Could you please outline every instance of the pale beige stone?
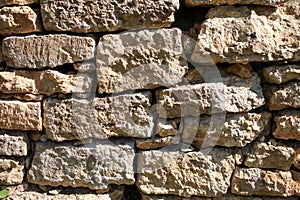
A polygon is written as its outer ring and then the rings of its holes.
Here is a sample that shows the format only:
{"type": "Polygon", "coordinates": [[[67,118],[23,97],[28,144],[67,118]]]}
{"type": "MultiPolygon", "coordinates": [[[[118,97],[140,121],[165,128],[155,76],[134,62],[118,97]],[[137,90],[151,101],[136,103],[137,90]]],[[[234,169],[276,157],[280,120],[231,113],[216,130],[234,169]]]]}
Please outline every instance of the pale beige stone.
{"type": "Polygon", "coordinates": [[[284,4],[282,3],[289,1],[287,0],[185,0],[185,4],[188,6],[197,6],[216,5],[222,5],[229,4],[227,5],[242,4],[251,4],[262,5],[271,6],[275,6],[279,4],[284,4]]]}
{"type": "Polygon", "coordinates": [[[5,36],[9,35],[20,34],[24,34],[36,32],[40,32],[42,30],[41,26],[40,21],[37,14],[29,7],[27,6],[16,6],[14,7],[5,7],[1,9],[0,10],[0,34],[5,36]]]}
{"type": "Polygon", "coordinates": [[[274,117],[274,129],[273,134],[275,138],[287,140],[291,139],[296,140],[300,140],[300,112],[295,110],[289,110],[291,111],[287,111],[281,112],[274,117]]]}
{"type": "Polygon", "coordinates": [[[39,2],[39,0],[1,0],[0,3],[0,7],[7,5],[26,5],[35,4],[39,2]]]}
{"type": "Polygon", "coordinates": [[[268,99],[269,103],[268,101],[269,109],[272,110],[281,110],[287,108],[299,108],[300,106],[300,97],[299,99],[300,93],[300,82],[293,82],[277,87],[270,97],[268,99]]]}
{"type": "Polygon", "coordinates": [[[74,92],[79,93],[87,93],[91,92],[92,82],[91,78],[87,76],[81,75],[66,75],[54,70],[38,71],[27,71],[19,70],[21,71],[5,72],[6,71],[0,72],[0,92],[5,93],[13,93],[11,94],[19,93],[40,94],[51,95],[55,93],[61,93],[65,94],[74,92]]]}
{"type": "Polygon", "coordinates": [[[178,152],[166,152],[155,150],[142,152],[142,153],[138,155],[138,168],[139,172],[137,180],[137,185],[144,194],[149,194],[178,195],[184,197],[198,196],[215,197],[225,195],[230,185],[230,178],[233,172],[235,165],[233,155],[227,152],[223,149],[214,149],[207,155],[205,155],[201,152],[192,152],[180,155],[178,152]]]}
{"type": "Polygon", "coordinates": [[[133,165],[135,153],[134,154],[133,142],[121,141],[122,144],[114,144],[108,141],[98,141],[92,144],[81,147],[76,147],[69,145],[64,145],[45,143],[38,143],[31,167],[28,173],[28,182],[40,185],[75,187],[86,187],[93,190],[100,190],[105,193],[109,188],[109,184],[115,184],[119,185],[123,184],[128,185],[133,185],[135,181],[133,165]]]}
{"type": "Polygon", "coordinates": [[[1,110],[0,115],[0,129],[15,130],[37,130],[41,131],[42,129],[41,107],[41,103],[26,102],[16,101],[4,101],[3,99],[0,103],[1,110]]]}
{"type": "Polygon", "coordinates": [[[158,1],[152,0],[147,1],[143,0],[137,0],[133,2],[129,1],[105,0],[98,0],[92,1],[78,0],[75,5],[72,0],[58,0],[54,1],[44,0],[40,0],[42,17],[43,17],[44,26],[46,30],[79,32],[80,33],[94,32],[111,31],[129,29],[133,29],[151,27],[169,27],[174,20],[173,14],[179,7],[179,0],[162,0],[158,1]],[[68,6],[72,3],[72,7],[68,6]]]}
{"type": "Polygon", "coordinates": [[[9,156],[26,156],[28,151],[28,136],[22,133],[8,134],[4,133],[0,133],[0,155],[9,156]]]}
{"type": "Polygon", "coordinates": [[[179,123],[181,123],[181,119],[169,120],[164,119],[160,118],[157,120],[156,127],[156,134],[157,134],[162,137],[173,136],[177,135],[179,131],[177,125],[179,123]]]}
{"type": "Polygon", "coordinates": [[[266,129],[270,125],[271,115],[270,113],[265,112],[260,114],[252,113],[226,114],[226,119],[214,117],[207,116],[195,117],[188,117],[184,119],[183,137],[186,141],[187,139],[194,140],[194,144],[198,147],[204,148],[206,147],[218,145],[218,146],[233,147],[243,147],[255,140],[258,136],[263,134],[266,129]]]}
{"type": "Polygon", "coordinates": [[[136,137],[147,138],[151,137],[153,126],[153,118],[149,115],[151,105],[150,101],[151,95],[150,93],[137,93],[135,94],[129,94],[104,98],[96,98],[92,101],[86,100],[78,100],[72,99],[68,100],[46,99],[44,102],[44,126],[47,137],[55,141],[59,141],[79,139],[80,140],[88,138],[97,138],[101,139],[116,136],[136,137]]]}
{"type": "Polygon", "coordinates": [[[185,57],[182,42],[182,34],[180,29],[176,28],[172,29],[154,29],[134,31],[117,34],[106,35],[101,38],[97,47],[97,56],[98,90],[99,93],[108,93],[121,92],[126,90],[143,89],[154,89],[160,86],[169,87],[181,82],[185,73],[187,72],[187,63],[184,58],[185,57]]]}
{"type": "Polygon", "coordinates": [[[296,151],[295,156],[293,162],[293,166],[297,168],[298,169],[300,169],[300,149],[299,147],[296,151]]]}
{"type": "Polygon", "coordinates": [[[280,84],[288,82],[294,80],[300,80],[300,65],[298,64],[292,64],[288,65],[278,65],[267,67],[263,69],[263,74],[264,78],[267,82],[272,83],[280,84]]]}
{"type": "Polygon", "coordinates": [[[212,200],[211,198],[199,197],[193,197],[187,198],[178,196],[170,195],[148,195],[142,194],[142,200],[212,200]]]}
{"type": "Polygon", "coordinates": [[[279,145],[274,145],[267,143],[259,142],[254,145],[252,150],[250,154],[246,157],[244,164],[249,167],[263,168],[267,168],[272,169],[270,168],[285,170],[289,170],[293,163],[295,154],[295,150],[293,148],[285,146],[279,145]]]}
{"type": "Polygon", "coordinates": [[[199,32],[197,44],[191,58],[194,62],[205,63],[218,63],[222,62],[235,63],[247,63],[253,61],[265,62],[283,60],[292,60],[296,61],[300,60],[300,43],[299,39],[300,28],[299,24],[300,19],[299,14],[300,7],[299,2],[276,8],[272,7],[218,6],[210,9],[206,19],[200,26],[197,31],[199,32]]]}
{"type": "Polygon", "coordinates": [[[250,196],[254,195],[261,196],[273,196],[284,197],[296,195],[299,195],[299,182],[295,182],[292,177],[291,171],[268,171],[257,168],[242,168],[238,167],[233,175],[231,189],[232,193],[245,196],[250,196]]]}
{"type": "Polygon", "coordinates": [[[61,34],[51,34],[49,35],[43,35],[39,36],[33,35],[21,37],[9,37],[5,38],[2,42],[2,49],[5,62],[6,61],[7,65],[16,68],[23,68],[40,69],[48,67],[52,68],[68,63],[80,62],[93,57],[95,48],[95,40],[90,37],[72,36],[61,34]]]}
{"type": "Polygon", "coordinates": [[[251,197],[239,196],[231,194],[223,197],[217,197],[212,200],[298,200],[298,197],[251,197]]]}
{"type": "Polygon", "coordinates": [[[169,136],[168,137],[160,138],[161,137],[146,139],[138,139],[136,142],[136,146],[140,149],[147,150],[151,149],[155,149],[167,146],[168,145],[173,143],[177,143],[178,145],[178,138],[173,137],[169,136]]]}
{"type": "Polygon", "coordinates": [[[0,159],[0,185],[14,185],[21,184],[23,180],[24,174],[24,166],[22,165],[17,161],[16,161],[9,159],[0,159]]]}

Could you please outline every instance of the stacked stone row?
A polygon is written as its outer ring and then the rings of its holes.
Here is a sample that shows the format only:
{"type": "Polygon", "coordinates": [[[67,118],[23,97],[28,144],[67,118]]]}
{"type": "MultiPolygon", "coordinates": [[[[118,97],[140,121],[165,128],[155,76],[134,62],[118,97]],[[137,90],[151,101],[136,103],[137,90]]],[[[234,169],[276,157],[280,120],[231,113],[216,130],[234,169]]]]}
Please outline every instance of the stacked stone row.
{"type": "Polygon", "coordinates": [[[216,200],[245,199],[297,199],[300,194],[300,148],[299,144],[300,126],[299,102],[300,86],[300,66],[297,62],[300,58],[300,5],[298,1],[270,0],[185,0],[181,6],[178,0],[146,1],[142,0],[132,1],[39,0],[6,0],[0,4],[0,33],[2,37],[0,59],[2,66],[0,73],[0,183],[1,187],[11,189],[10,199],[122,199],[113,191],[117,184],[120,190],[137,186],[141,199],[212,199],[216,200]],[[170,25],[175,21],[174,13],[182,6],[199,8],[211,5],[204,21],[195,25],[188,33],[170,25]],[[90,194],[58,194],[64,188],[87,188],[90,194]],[[196,42],[186,36],[196,38],[196,42]]]}

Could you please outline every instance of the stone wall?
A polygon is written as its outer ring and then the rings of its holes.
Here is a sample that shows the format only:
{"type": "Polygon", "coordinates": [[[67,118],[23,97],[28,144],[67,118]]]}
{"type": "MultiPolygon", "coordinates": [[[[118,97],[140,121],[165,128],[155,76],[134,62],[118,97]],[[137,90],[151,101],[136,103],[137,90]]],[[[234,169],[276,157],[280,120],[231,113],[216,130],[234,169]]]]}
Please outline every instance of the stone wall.
{"type": "Polygon", "coordinates": [[[1,0],[0,5],[0,132],[0,189],[8,189],[10,193],[7,199],[18,200],[50,199],[55,200],[84,199],[119,200],[123,199],[164,200],[172,199],[213,200],[234,200],[243,199],[268,200],[299,199],[300,192],[300,4],[298,0],[125,0],[1,0]]]}

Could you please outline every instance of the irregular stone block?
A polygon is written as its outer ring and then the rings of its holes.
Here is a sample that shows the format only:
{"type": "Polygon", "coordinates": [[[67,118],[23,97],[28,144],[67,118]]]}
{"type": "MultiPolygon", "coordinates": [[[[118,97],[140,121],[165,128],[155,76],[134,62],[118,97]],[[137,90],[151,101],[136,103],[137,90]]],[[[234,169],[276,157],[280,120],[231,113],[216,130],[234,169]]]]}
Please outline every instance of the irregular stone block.
{"type": "Polygon", "coordinates": [[[277,4],[281,4],[289,0],[185,0],[185,4],[188,6],[195,6],[218,5],[222,5],[226,4],[230,5],[239,4],[253,4],[271,6],[276,6],[277,4]]]}
{"type": "Polygon", "coordinates": [[[187,198],[178,196],[168,195],[148,195],[142,194],[142,200],[212,200],[212,198],[198,197],[191,197],[187,198]]]}
{"type": "Polygon", "coordinates": [[[95,40],[90,37],[86,37],[72,36],[60,34],[53,35],[47,35],[39,36],[33,35],[21,37],[9,37],[5,38],[2,42],[2,48],[4,59],[7,65],[16,68],[23,68],[40,69],[48,67],[52,68],[68,63],[80,62],[93,57],[94,52],[95,48],[95,40]]]}
{"type": "Polygon", "coordinates": [[[154,29],[135,31],[118,34],[106,35],[101,38],[97,47],[97,56],[98,90],[99,93],[106,93],[121,92],[126,90],[141,89],[153,89],[162,86],[172,86],[182,81],[184,75],[187,71],[187,61],[186,63],[182,42],[182,35],[181,30],[175,28],[173,29],[154,29]]]}
{"type": "Polygon", "coordinates": [[[281,112],[274,117],[274,129],[273,134],[275,138],[287,140],[292,139],[296,140],[300,140],[300,111],[290,110],[289,111],[281,112]]]}
{"type": "Polygon", "coordinates": [[[0,103],[1,110],[0,113],[0,129],[15,130],[36,130],[41,131],[42,129],[41,106],[40,103],[27,102],[13,101],[3,101],[3,99],[0,103]]]}
{"type": "Polygon", "coordinates": [[[0,5],[0,7],[7,5],[27,5],[37,3],[40,1],[38,0],[1,0],[0,5]]]}
{"type": "Polygon", "coordinates": [[[157,134],[162,137],[173,136],[177,135],[179,130],[178,131],[177,123],[180,123],[181,119],[177,118],[179,119],[171,120],[167,120],[159,118],[157,121],[156,126],[156,134],[157,134]]]}
{"type": "Polygon", "coordinates": [[[67,100],[62,100],[48,99],[44,101],[44,126],[47,137],[55,141],[72,140],[77,139],[81,140],[87,138],[92,138],[92,137],[101,139],[116,136],[137,137],[146,138],[151,137],[153,126],[153,120],[149,113],[151,105],[150,101],[151,95],[150,93],[140,93],[136,94],[123,95],[105,98],[96,98],[92,101],[84,100],[77,100],[73,99],[67,100]]]}
{"type": "Polygon", "coordinates": [[[9,35],[18,34],[23,34],[35,32],[38,32],[42,30],[41,25],[41,23],[37,15],[30,7],[26,6],[16,6],[14,7],[5,7],[1,9],[0,10],[0,34],[5,36],[9,35]]]}
{"type": "Polygon", "coordinates": [[[296,200],[299,198],[297,197],[249,197],[233,195],[231,194],[232,195],[227,195],[223,197],[219,197],[212,199],[215,200],[296,200]]]}
{"type": "Polygon", "coordinates": [[[295,3],[280,7],[265,7],[227,6],[220,6],[210,9],[206,20],[199,26],[195,27],[197,33],[199,33],[195,49],[191,58],[193,62],[206,63],[220,63],[224,62],[233,63],[247,63],[252,61],[265,62],[283,60],[291,60],[296,61],[300,60],[300,42],[298,38],[300,35],[300,21],[299,12],[300,8],[299,1],[295,3]]]}
{"type": "Polygon", "coordinates": [[[229,147],[243,147],[248,144],[255,140],[270,125],[271,115],[270,113],[265,112],[260,114],[252,113],[228,114],[226,115],[226,119],[222,121],[222,118],[214,118],[209,116],[193,117],[188,117],[184,119],[183,138],[188,139],[194,140],[194,144],[198,147],[204,148],[215,145],[229,147]]]}
{"type": "Polygon", "coordinates": [[[159,194],[178,195],[184,197],[198,196],[211,197],[215,197],[225,195],[230,185],[230,178],[233,172],[235,165],[234,157],[223,149],[214,149],[207,155],[205,155],[201,152],[192,152],[180,155],[178,152],[166,152],[154,150],[142,152],[138,157],[138,168],[139,172],[137,180],[137,185],[144,194],[159,194]]]}
{"type": "Polygon", "coordinates": [[[14,185],[21,184],[23,180],[24,174],[24,166],[22,165],[17,161],[16,161],[9,159],[0,159],[0,185],[14,185]]]}
{"type": "Polygon", "coordinates": [[[266,171],[258,168],[237,168],[234,173],[232,180],[231,191],[235,194],[247,196],[257,195],[258,196],[273,196],[284,197],[296,195],[299,195],[299,182],[296,182],[293,180],[291,172],[287,171],[278,171],[274,172],[270,171],[266,171]]]}
{"type": "Polygon", "coordinates": [[[288,82],[294,80],[300,80],[300,65],[293,64],[292,66],[292,64],[290,65],[277,66],[277,65],[269,67],[263,69],[263,74],[264,78],[267,82],[272,83],[280,84],[288,82]]]}
{"type": "Polygon", "coordinates": [[[44,26],[46,30],[59,31],[68,31],[82,33],[93,32],[112,31],[128,29],[132,29],[150,27],[169,27],[174,20],[173,14],[179,7],[179,0],[164,0],[158,1],[152,0],[148,1],[142,0],[133,1],[101,0],[91,1],[79,0],[75,5],[72,0],[58,0],[54,1],[44,0],[40,0],[42,17],[43,17],[44,26]]]}
{"type": "Polygon", "coordinates": [[[164,147],[172,143],[179,143],[178,138],[173,138],[175,137],[167,136],[169,137],[159,138],[161,137],[146,139],[138,139],[136,142],[136,146],[140,149],[147,150],[151,149],[155,149],[159,148],[164,147]]]}
{"type": "Polygon", "coordinates": [[[54,70],[38,71],[21,71],[5,72],[0,72],[0,92],[5,93],[21,93],[40,94],[44,94],[49,96],[55,93],[61,93],[65,94],[74,92],[79,93],[87,93],[91,92],[92,82],[91,78],[87,76],[81,75],[66,75],[54,70]]]}
{"type": "Polygon", "coordinates": [[[298,169],[300,169],[300,148],[298,148],[295,154],[294,161],[293,162],[293,166],[298,169]]]}
{"type": "Polygon", "coordinates": [[[99,190],[104,192],[108,190],[109,184],[122,184],[131,185],[135,182],[133,166],[134,158],[135,155],[133,147],[133,142],[129,142],[123,141],[123,144],[114,145],[114,144],[108,141],[101,141],[82,147],[66,146],[55,144],[46,144],[38,143],[37,149],[34,156],[31,167],[28,173],[28,182],[41,185],[72,187],[87,187],[93,190],[99,190]]]}
{"type": "Polygon", "coordinates": [[[49,195],[45,193],[29,192],[25,192],[18,194],[14,194],[10,195],[5,199],[10,200],[111,200],[111,198],[106,194],[102,195],[88,194],[73,194],[65,195],[61,194],[55,195],[49,195]]]}
{"type": "Polygon", "coordinates": [[[194,116],[200,116],[200,114],[208,114],[226,112],[231,112],[235,113],[240,112],[246,112],[259,107],[265,104],[265,101],[263,96],[261,86],[251,88],[242,86],[241,87],[233,86],[227,86],[221,83],[203,83],[203,84],[180,86],[175,88],[171,88],[163,90],[157,92],[157,111],[160,117],[165,118],[169,118],[184,117],[189,115],[194,116]]]}
{"type": "Polygon", "coordinates": [[[259,142],[254,145],[252,150],[250,154],[246,157],[244,164],[249,167],[264,168],[272,168],[285,170],[289,170],[292,164],[294,159],[295,151],[293,148],[285,146],[273,146],[275,145],[259,142]]]}
{"type": "MultiPolygon", "coordinates": [[[[281,110],[287,108],[299,108],[300,106],[300,98],[299,100],[300,92],[300,82],[293,82],[277,87],[275,87],[275,91],[272,94],[268,99],[269,103],[268,101],[269,109],[272,110],[281,110]]],[[[269,89],[272,90],[274,89],[269,89]]]]}
{"type": "Polygon", "coordinates": [[[26,156],[27,154],[28,143],[28,139],[27,135],[19,133],[13,134],[11,135],[0,133],[0,155],[9,156],[26,156]]]}

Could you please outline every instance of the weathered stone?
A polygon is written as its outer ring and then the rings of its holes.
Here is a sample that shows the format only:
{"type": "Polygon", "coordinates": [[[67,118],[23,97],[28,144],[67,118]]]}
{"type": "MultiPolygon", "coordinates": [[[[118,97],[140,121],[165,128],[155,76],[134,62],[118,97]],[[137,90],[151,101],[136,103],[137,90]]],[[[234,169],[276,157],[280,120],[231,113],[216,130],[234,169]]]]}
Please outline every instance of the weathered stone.
{"type": "Polygon", "coordinates": [[[38,0],[1,0],[0,3],[0,7],[7,5],[28,5],[32,4],[37,3],[40,1],[38,0]]]}
{"type": "Polygon", "coordinates": [[[10,200],[111,200],[111,199],[108,194],[103,195],[87,194],[73,194],[65,195],[61,194],[55,195],[49,195],[45,193],[29,192],[25,192],[23,193],[8,195],[10,196],[5,199],[10,200]]]}
{"type": "Polygon", "coordinates": [[[28,137],[24,134],[19,133],[10,135],[4,133],[0,133],[0,155],[11,156],[26,156],[27,154],[28,141],[28,137]]]}
{"type": "Polygon", "coordinates": [[[252,83],[247,83],[242,86],[227,86],[222,83],[206,83],[193,85],[181,86],[174,88],[165,89],[157,92],[157,110],[160,117],[167,118],[183,117],[189,115],[194,116],[198,116],[201,114],[209,114],[223,112],[231,112],[235,113],[240,112],[246,112],[261,106],[265,103],[261,87],[255,83],[255,87],[245,87],[244,85],[252,86],[252,83]]]}
{"type": "Polygon", "coordinates": [[[178,196],[168,195],[147,195],[143,194],[142,196],[142,200],[212,200],[211,198],[201,197],[191,197],[187,198],[178,196]]]}
{"type": "Polygon", "coordinates": [[[287,171],[278,171],[274,172],[270,171],[266,171],[258,168],[237,168],[233,175],[232,182],[231,191],[235,194],[249,196],[255,195],[262,196],[274,196],[285,197],[295,195],[299,195],[299,185],[300,183],[293,180],[291,172],[287,171]]]}
{"type": "Polygon", "coordinates": [[[159,136],[164,137],[177,135],[178,134],[178,130],[177,123],[180,123],[180,119],[170,120],[163,119],[159,118],[156,125],[156,132],[159,136]]]}
{"type": "Polygon", "coordinates": [[[295,154],[294,161],[293,162],[293,166],[297,168],[298,169],[300,169],[300,148],[298,148],[295,154]]]}
{"type": "Polygon", "coordinates": [[[143,152],[138,156],[138,169],[140,173],[138,175],[137,185],[144,194],[160,194],[177,195],[185,197],[198,196],[213,197],[225,195],[230,185],[230,178],[233,172],[235,163],[233,156],[222,149],[214,149],[207,155],[205,155],[201,152],[192,152],[180,155],[178,152],[165,152],[156,150],[143,152]]]}
{"type": "Polygon", "coordinates": [[[133,142],[129,142],[123,141],[123,144],[115,145],[108,141],[101,141],[96,143],[84,146],[85,147],[64,146],[56,144],[46,144],[38,143],[37,149],[34,156],[31,167],[28,173],[28,182],[40,185],[58,186],[87,187],[94,190],[102,190],[103,192],[108,190],[109,184],[122,184],[131,185],[135,182],[133,166],[134,158],[135,155],[133,147],[133,142]]]}
{"type": "Polygon", "coordinates": [[[23,34],[41,31],[42,30],[41,25],[41,23],[37,15],[30,7],[26,6],[17,6],[13,7],[5,7],[1,9],[0,10],[0,34],[3,35],[23,34]]]}
{"type": "Polygon", "coordinates": [[[298,197],[251,197],[239,196],[231,194],[232,195],[228,195],[223,197],[217,197],[212,200],[298,200],[298,197]]]}
{"type": "Polygon", "coordinates": [[[68,63],[80,62],[93,57],[94,52],[95,48],[95,40],[90,37],[86,37],[72,36],[60,34],[56,34],[54,35],[49,35],[39,36],[33,35],[22,37],[9,37],[5,38],[2,42],[2,49],[5,62],[6,61],[7,65],[16,68],[25,68],[40,69],[48,67],[52,68],[68,63]]]}
{"type": "Polygon", "coordinates": [[[259,142],[253,146],[252,152],[246,157],[244,164],[249,167],[264,168],[272,168],[285,170],[289,170],[291,166],[293,163],[295,152],[293,148],[285,146],[278,146],[280,145],[274,146],[275,145],[259,142]]]}
{"type": "Polygon", "coordinates": [[[133,89],[153,89],[162,86],[172,86],[182,81],[184,75],[187,71],[187,62],[183,59],[184,56],[182,44],[182,35],[181,30],[176,28],[172,29],[143,30],[103,36],[100,41],[97,47],[97,56],[98,89],[98,93],[110,93],[133,89]]]}
{"type": "Polygon", "coordinates": [[[274,6],[278,4],[281,4],[289,0],[185,0],[185,4],[188,6],[195,6],[214,5],[222,5],[229,4],[227,5],[242,4],[253,4],[270,6],[274,6]]]}
{"type": "Polygon", "coordinates": [[[87,93],[91,92],[92,83],[91,79],[87,76],[81,75],[75,76],[77,75],[66,75],[54,70],[38,71],[24,71],[20,71],[6,72],[0,72],[0,92],[5,93],[22,93],[41,94],[50,95],[56,93],[61,93],[65,94],[74,92],[81,93],[87,93]]]}
{"type": "Polygon", "coordinates": [[[297,64],[292,64],[290,65],[285,65],[279,66],[277,65],[269,67],[263,69],[263,74],[264,78],[267,82],[272,83],[280,84],[288,82],[294,80],[300,80],[300,64],[296,65],[297,64]]]}
{"type": "Polygon", "coordinates": [[[23,180],[24,174],[24,166],[18,163],[20,162],[9,159],[0,159],[0,185],[14,185],[21,184],[23,180]]]}
{"type": "Polygon", "coordinates": [[[44,96],[45,95],[31,94],[13,94],[13,98],[17,99],[21,101],[39,102],[42,101],[42,100],[44,96]]]}
{"type": "Polygon", "coordinates": [[[266,112],[265,112],[260,114],[252,113],[227,114],[225,119],[207,116],[195,117],[188,117],[184,119],[183,138],[185,139],[190,138],[188,139],[194,140],[194,144],[198,147],[204,148],[206,147],[218,145],[218,146],[233,147],[242,147],[250,143],[256,139],[260,135],[261,135],[266,128],[270,124],[271,114],[266,112]]]}
{"type": "Polygon", "coordinates": [[[238,76],[242,78],[251,78],[252,67],[250,63],[249,63],[246,65],[241,64],[237,63],[235,64],[233,64],[225,68],[226,72],[237,75],[238,76]]]}
{"type": "Polygon", "coordinates": [[[155,149],[159,148],[164,147],[172,143],[178,143],[178,138],[173,138],[175,137],[167,136],[169,137],[159,138],[161,137],[146,139],[138,139],[136,142],[137,147],[144,150],[155,149]]]}
{"type": "Polygon", "coordinates": [[[293,60],[298,61],[300,58],[300,43],[299,38],[300,34],[300,8],[299,2],[280,7],[265,7],[227,6],[218,6],[210,9],[206,19],[197,30],[199,32],[198,41],[191,59],[195,62],[206,63],[218,63],[222,62],[235,63],[247,63],[253,61],[260,61],[265,62],[283,60],[293,60]]]}
{"type": "Polygon", "coordinates": [[[281,112],[274,117],[274,129],[273,134],[275,138],[287,140],[291,139],[300,140],[300,111],[290,110],[288,111],[281,112]]]}
{"type": "Polygon", "coordinates": [[[150,93],[139,93],[133,94],[123,95],[105,98],[96,98],[92,101],[84,100],[77,100],[73,99],[69,100],[63,100],[47,99],[44,103],[44,127],[48,138],[57,141],[91,138],[93,137],[101,139],[114,136],[125,136],[146,138],[151,137],[153,126],[153,119],[149,115],[151,105],[150,101],[151,95],[150,93]]]}
{"type": "Polygon", "coordinates": [[[138,0],[134,2],[128,1],[106,0],[101,0],[91,1],[79,0],[75,5],[72,0],[58,0],[56,1],[40,0],[42,14],[45,30],[63,31],[67,31],[83,33],[91,32],[114,31],[119,30],[152,27],[169,27],[174,20],[173,14],[179,7],[179,0],[163,0],[159,1],[149,0],[151,1],[138,0]]]}
{"type": "Polygon", "coordinates": [[[276,89],[268,99],[268,103],[270,111],[271,110],[281,110],[287,108],[299,108],[300,106],[300,98],[299,100],[300,92],[300,82],[293,82],[282,85],[276,88],[276,89]]]}
{"type": "Polygon", "coordinates": [[[0,129],[15,130],[37,130],[41,131],[42,129],[41,107],[40,103],[25,102],[15,101],[0,101],[0,105],[1,109],[0,114],[0,129]]]}

